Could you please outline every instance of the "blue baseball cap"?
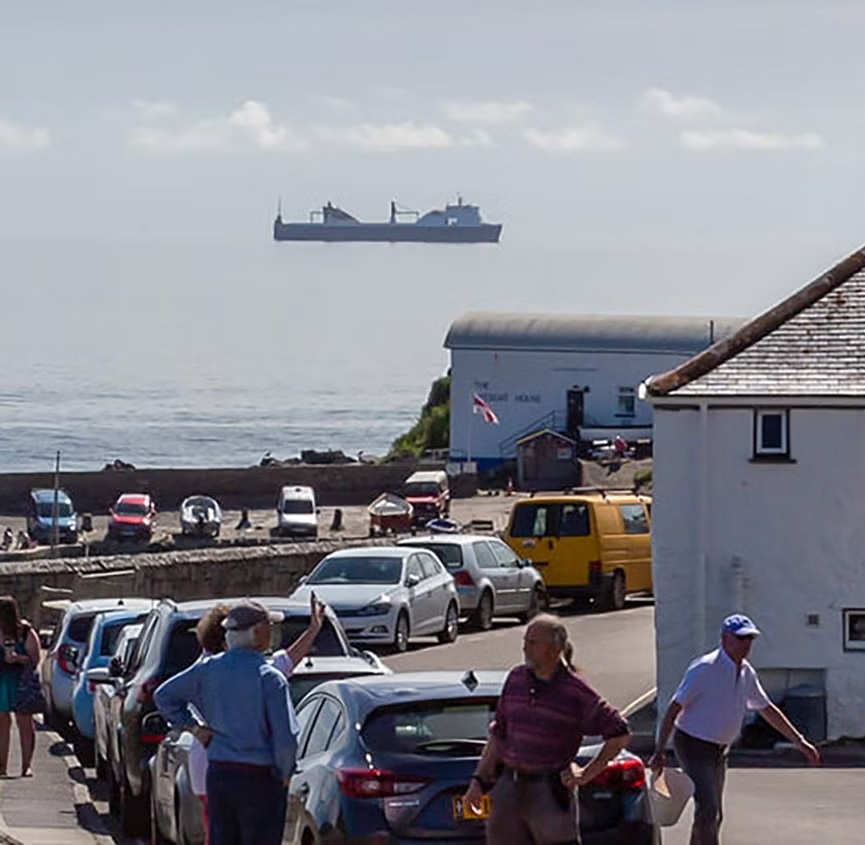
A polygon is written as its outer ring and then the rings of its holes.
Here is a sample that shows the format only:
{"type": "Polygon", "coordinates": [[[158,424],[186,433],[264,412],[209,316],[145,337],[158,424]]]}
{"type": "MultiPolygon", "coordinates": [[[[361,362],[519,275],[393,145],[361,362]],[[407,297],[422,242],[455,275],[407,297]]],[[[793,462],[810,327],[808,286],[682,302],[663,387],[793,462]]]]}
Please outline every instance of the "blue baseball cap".
{"type": "Polygon", "coordinates": [[[760,635],[760,631],[749,617],[741,614],[735,614],[727,617],[722,624],[722,632],[726,632],[738,636],[756,636],[760,635]]]}

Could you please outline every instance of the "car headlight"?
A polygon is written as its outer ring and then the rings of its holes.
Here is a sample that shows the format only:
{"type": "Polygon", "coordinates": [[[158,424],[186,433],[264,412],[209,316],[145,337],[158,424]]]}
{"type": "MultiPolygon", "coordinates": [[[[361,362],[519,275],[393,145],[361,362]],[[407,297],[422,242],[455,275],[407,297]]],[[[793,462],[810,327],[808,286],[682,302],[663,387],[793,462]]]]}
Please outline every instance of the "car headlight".
{"type": "Polygon", "coordinates": [[[391,609],[391,603],[388,601],[379,601],[368,605],[360,609],[356,613],[357,616],[374,616],[387,614],[391,609]]]}

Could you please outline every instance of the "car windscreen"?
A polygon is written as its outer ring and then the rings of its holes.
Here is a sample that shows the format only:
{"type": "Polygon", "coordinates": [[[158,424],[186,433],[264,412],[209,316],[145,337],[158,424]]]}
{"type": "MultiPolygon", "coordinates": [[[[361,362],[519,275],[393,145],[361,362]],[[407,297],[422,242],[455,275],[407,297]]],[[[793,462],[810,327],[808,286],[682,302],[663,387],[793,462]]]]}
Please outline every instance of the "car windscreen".
{"type": "MultiPolygon", "coordinates": [[[[347,656],[347,650],[329,619],[324,617],[320,631],[308,652],[308,656],[319,657],[347,656]]],[[[309,624],[309,616],[292,616],[272,628],[272,636],[271,640],[274,650],[287,648],[300,636],[304,633],[309,624]]]]}
{"type": "Polygon", "coordinates": [[[212,499],[205,497],[195,497],[186,500],[182,505],[186,508],[201,508],[205,509],[214,508],[216,503],[212,499]]]}
{"type": "Polygon", "coordinates": [[[313,503],[309,500],[292,499],[284,501],[282,512],[286,514],[311,514],[314,512],[313,503]]]}
{"type": "Polygon", "coordinates": [[[435,554],[448,569],[460,569],[463,565],[463,560],[462,547],[455,543],[415,542],[408,544],[415,548],[419,547],[427,549],[435,554]]]}
{"type": "Polygon", "coordinates": [[[371,751],[414,754],[479,755],[488,737],[489,726],[495,716],[496,698],[413,702],[394,707],[385,707],[373,711],[364,724],[361,734],[364,743],[371,751]]]}
{"type": "Polygon", "coordinates": [[[199,620],[180,620],[173,625],[168,638],[163,674],[168,677],[183,671],[197,659],[201,651],[196,635],[196,627],[199,620]]]}
{"type": "Polygon", "coordinates": [[[145,504],[125,502],[119,502],[114,506],[113,511],[116,514],[126,516],[143,516],[147,514],[147,509],[145,504]]]}
{"type": "Polygon", "coordinates": [[[414,482],[405,485],[404,492],[406,496],[429,496],[434,497],[439,495],[440,491],[439,485],[434,482],[414,482]]]}
{"type": "Polygon", "coordinates": [[[395,584],[399,582],[402,570],[402,559],[392,557],[359,556],[355,557],[345,556],[323,560],[306,581],[305,584],[346,584],[351,583],[374,584],[395,584]]]}
{"type": "MultiPolygon", "coordinates": [[[[37,515],[42,518],[53,518],[53,502],[49,501],[38,502],[36,509],[37,515]]],[[[58,501],[57,510],[57,514],[59,518],[67,518],[73,516],[73,511],[70,502],[58,501]]]]}

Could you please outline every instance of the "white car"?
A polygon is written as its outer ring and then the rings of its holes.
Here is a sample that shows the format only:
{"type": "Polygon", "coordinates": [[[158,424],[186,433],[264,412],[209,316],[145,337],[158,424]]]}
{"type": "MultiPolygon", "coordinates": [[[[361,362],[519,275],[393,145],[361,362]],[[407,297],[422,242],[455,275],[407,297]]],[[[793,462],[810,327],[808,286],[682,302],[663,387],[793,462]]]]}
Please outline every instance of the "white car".
{"type": "Polygon", "coordinates": [[[359,547],[335,552],[324,558],[302,582],[291,598],[309,602],[311,590],[336,612],[350,640],[356,643],[390,645],[397,651],[405,651],[410,637],[436,634],[440,642],[453,642],[458,637],[459,601],[454,579],[433,552],[406,547],[359,547]]]}

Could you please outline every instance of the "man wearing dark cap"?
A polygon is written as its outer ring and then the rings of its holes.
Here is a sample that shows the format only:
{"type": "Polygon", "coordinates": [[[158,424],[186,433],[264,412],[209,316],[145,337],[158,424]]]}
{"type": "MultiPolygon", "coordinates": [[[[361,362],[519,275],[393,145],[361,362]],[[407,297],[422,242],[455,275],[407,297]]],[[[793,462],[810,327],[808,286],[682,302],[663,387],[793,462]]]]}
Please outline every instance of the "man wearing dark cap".
{"type": "Polygon", "coordinates": [[[285,819],[287,786],[295,765],[297,729],[286,680],[282,673],[267,663],[263,655],[270,643],[270,623],[282,621],[283,614],[246,599],[230,607],[224,622],[227,651],[195,664],[162,684],[155,692],[155,704],[173,727],[191,730],[207,749],[207,794],[211,845],[281,845],[285,819]]]}
{"type": "Polygon", "coordinates": [[[774,728],[798,748],[812,766],[820,763],[819,751],[805,739],[766,695],[752,666],[746,659],[759,630],[747,615],[733,614],[722,622],[720,647],[694,660],[685,673],[665,712],[659,731],[656,750],[648,764],[658,774],[665,767],[667,742],[674,729],[673,743],[678,760],[695,785],[695,808],[690,845],[717,845],[722,817],[722,802],[728,748],[740,732],[746,709],[755,710],[774,728]]]}

